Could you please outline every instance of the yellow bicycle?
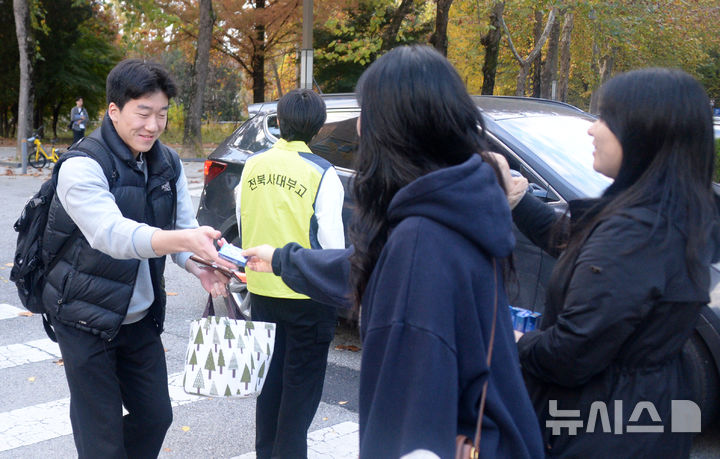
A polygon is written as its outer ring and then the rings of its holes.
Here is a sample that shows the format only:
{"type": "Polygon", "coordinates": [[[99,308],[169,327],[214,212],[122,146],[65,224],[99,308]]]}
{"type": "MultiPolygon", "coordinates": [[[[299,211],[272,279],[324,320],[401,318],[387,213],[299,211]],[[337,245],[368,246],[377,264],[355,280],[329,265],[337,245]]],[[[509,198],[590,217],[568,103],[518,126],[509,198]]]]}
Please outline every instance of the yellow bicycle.
{"type": "Polygon", "coordinates": [[[37,169],[43,168],[47,163],[49,161],[53,163],[57,163],[60,154],[63,152],[55,147],[55,140],[53,140],[49,153],[42,144],[39,133],[35,132],[33,136],[27,139],[27,140],[30,145],[28,153],[28,163],[33,167],[37,169]]]}

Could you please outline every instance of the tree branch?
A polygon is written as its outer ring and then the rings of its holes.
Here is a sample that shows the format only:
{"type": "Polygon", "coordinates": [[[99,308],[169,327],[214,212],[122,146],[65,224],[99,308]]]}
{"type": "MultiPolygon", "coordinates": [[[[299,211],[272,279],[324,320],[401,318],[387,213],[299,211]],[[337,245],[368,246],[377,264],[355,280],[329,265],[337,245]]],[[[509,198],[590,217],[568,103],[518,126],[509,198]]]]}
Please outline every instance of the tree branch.
{"type": "Polygon", "coordinates": [[[545,27],[540,37],[536,43],[534,48],[527,57],[524,59],[520,56],[515,47],[512,40],[511,35],[502,15],[499,18],[500,22],[507,37],[511,50],[513,54],[520,64],[521,66],[525,66],[534,60],[542,48],[549,35],[557,15],[557,7],[553,7],[549,14],[545,27]]]}

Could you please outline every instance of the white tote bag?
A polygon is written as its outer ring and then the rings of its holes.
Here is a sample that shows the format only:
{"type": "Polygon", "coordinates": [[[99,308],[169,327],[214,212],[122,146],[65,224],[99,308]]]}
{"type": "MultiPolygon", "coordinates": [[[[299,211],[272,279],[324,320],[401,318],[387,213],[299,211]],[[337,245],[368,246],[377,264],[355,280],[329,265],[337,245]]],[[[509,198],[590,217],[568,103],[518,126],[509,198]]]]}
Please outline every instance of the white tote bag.
{"type": "MultiPolygon", "coordinates": [[[[191,322],[189,339],[185,361],[183,383],[184,391],[190,394],[217,397],[245,397],[257,395],[261,391],[271,362],[275,339],[275,324],[271,323],[216,316],[207,314],[212,310],[211,306],[205,310],[204,317],[191,322]]],[[[236,305],[228,305],[229,312],[236,305]]]]}

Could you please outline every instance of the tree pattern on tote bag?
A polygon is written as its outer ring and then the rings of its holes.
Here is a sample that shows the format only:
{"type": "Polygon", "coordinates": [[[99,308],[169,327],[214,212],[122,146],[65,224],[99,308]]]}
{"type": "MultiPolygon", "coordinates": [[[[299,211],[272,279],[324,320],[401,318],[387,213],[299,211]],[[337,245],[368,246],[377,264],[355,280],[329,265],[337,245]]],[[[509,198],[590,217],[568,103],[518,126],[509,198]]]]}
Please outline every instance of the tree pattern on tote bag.
{"type": "Polygon", "coordinates": [[[205,388],[204,383],[203,377],[202,375],[202,371],[198,371],[195,380],[193,384],[193,387],[197,389],[197,394],[200,394],[201,389],[205,388]]]}
{"type": "Polygon", "coordinates": [[[212,351],[209,351],[208,354],[206,361],[205,368],[208,372],[208,379],[211,380],[212,372],[216,369],[212,351]]]}
{"type": "Polygon", "coordinates": [[[226,317],[212,316],[191,321],[189,339],[185,360],[185,372],[183,376],[183,387],[187,393],[219,397],[244,397],[256,395],[262,390],[274,347],[276,325],[272,323],[247,321],[230,319],[226,317]]]}
{"type": "Polygon", "coordinates": [[[223,356],[223,351],[221,348],[218,353],[217,365],[219,373],[222,374],[222,370],[225,365],[224,354],[223,356]]]}
{"type": "Polygon", "coordinates": [[[228,339],[228,348],[232,348],[232,341],[235,337],[235,336],[232,331],[232,329],[229,322],[226,322],[225,326],[224,339],[228,339]]]}
{"type": "Polygon", "coordinates": [[[197,335],[195,340],[194,343],[195,344],[197,345],[197,349],[199,352],[200,348],[200,345],[204,344],[204,341],[201,329],[198,327],[197,335]]]}
{"type": "Polygon", "coordinates": [[[194,370],[195,365],[197,365],[197,358],[195,350],[192,350],[192,354],[188,362],[191,366],[191,370],[194,370]]]}
{"type": "Polygon", "coordinates": [[[230,361],[227,367],[228,369],[232,371],[232,378],[235,378],[235,375],[238,368],[238,361],[235,353],[233,353],[232,352],[230,361]]]}

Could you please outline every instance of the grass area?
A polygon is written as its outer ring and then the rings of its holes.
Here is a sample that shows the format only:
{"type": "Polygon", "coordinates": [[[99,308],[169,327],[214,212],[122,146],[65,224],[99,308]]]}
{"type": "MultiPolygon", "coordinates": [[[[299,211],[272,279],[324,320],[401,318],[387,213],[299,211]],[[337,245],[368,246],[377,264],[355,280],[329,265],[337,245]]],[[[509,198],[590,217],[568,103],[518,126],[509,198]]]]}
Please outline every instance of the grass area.
{"type": "MultiPolygon", "coordinates": [[[[213,149],[233,132],[242,122],[234,123],[227,123],[209,122],[202,125],[201,129],[204,151],[205,149],[205,156],[210,153],[213,149]]],[[[161,140],[165,143],[176,149],[181,156],[185,156],[182,150],[183,130],[183,126],[176,123],[175,125],[171,124],[162,135],[161,140]]]]}

